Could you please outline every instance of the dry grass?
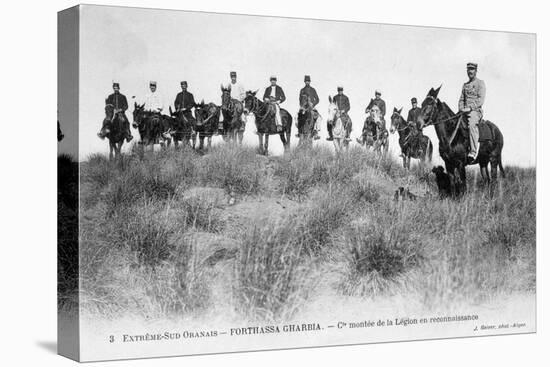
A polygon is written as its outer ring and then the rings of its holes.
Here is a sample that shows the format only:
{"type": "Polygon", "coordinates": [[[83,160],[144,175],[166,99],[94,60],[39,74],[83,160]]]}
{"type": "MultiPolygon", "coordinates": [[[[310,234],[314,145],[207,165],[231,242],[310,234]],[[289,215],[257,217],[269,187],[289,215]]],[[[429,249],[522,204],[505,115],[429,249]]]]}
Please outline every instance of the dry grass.
{"type": "MultiPolygon", "coordinates": [[[[212,148],[208,155],[200,156],[189,150],[143,153],[138,148],[118,162],[110,162],[101,156],[93,156],[82,165],[81,220],[81,290],[87,311],[113,317],[125,311],[149,317],[176,317],[184,313],[199,312],[222,305],[250,319],[277,320],[292,317],[318,290],[319,274],[333,279],[334,292],[348,296],[376,298],[404,292],[418,298],[429,308],[459,300],[474,303],[514,292],[533,292],[535,288],[535,169],[507,168],[508,176],[493,193],[470,182],[470,192],[460,200],[453,201],[422,198],[413,202],[393,203],[389,194],[402,182],[411,178],[434,188],[427,171],[416,167],[410,175],[402,169],[397,161],[355,148],[337,155],[324,148],[294,150],[281,157],[261,157],[254,150],[231,145],[212,148]],[[213,188],[245,201],[284,195],[299,202],[298,208],[269,220],[238,224],[251,231],[228,231],[223,205],[206,197],[186,195],[190,188],[213,188]],[[236,255],[219,261],[232,266],[205,265],[203,258],[212,254],[211,244],[194,242],[192,234],[197,232],[230,237],[237,244],[236,255]],[[213,282],[220,277],[232,284],[229,299],[216,299],[212,294],[213,282]]],[[[219,253],[235,253],[222,248],[219,253]]]]}

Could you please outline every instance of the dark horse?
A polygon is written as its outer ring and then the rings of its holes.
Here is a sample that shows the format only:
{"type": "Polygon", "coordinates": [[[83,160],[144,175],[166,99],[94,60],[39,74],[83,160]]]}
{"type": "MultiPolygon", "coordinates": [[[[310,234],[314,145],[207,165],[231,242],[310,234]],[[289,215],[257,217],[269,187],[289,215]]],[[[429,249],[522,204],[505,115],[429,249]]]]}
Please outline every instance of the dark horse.
{"type": "Polygon", "coordinates": [[[171,135],[172,131],[171,128],[172,122],[170,116],[164,116],[160,114],[144,110],[144,104],[140,105],[134,102],[133,121],[133,127],[138,129],[140,136],[140,143],[146,146],[151,145],[151,149],[156,144],[160,143],[164,146],[165,141],[169,145],[171,141],[171,135]]]}
{"type": "Polygon", "coordinates": [[[290,138],[292,126],[292,116],[285,110],[281,108],[280,111],[282,129],[278,130],[276,125],[274,108],[268,102],[264,102],[257,98],[256,95],[257,91],[253,92],[248,91],[244,103],[245,111],[255,114],[255,122],[258,136],[260,153],[267,155],[268,151],[269,137],[271,135],[278,134],[283,144],[285,151],[289,150],[290,144],[290,138]],[[264,141],[264,135],[265,137],[265,144],[264,141]]]}
{"type": "MultiPolygon", "coordinates": [[[[431,88],[422,104],[419,120],[421,127],[433,125],[439,141],[439,151],[441,158],[445,161],[446,170],[450,177],[453,195],[458,196],[466,191],[466,172],[467,158],[469,150],[469,131],[463,127],[462,118],[462,113],[455,114],[445,102],[441,102],[438,98],[438,94],[442,86],[436,89],[431,88]]],[[[502,164],[501,155],[503,144],[503,135],[496,125],[490,121],[484,120],[479,125],[485,124],[491,138],[485,139],[479,143],[478,156],[474,164],[479,164],[482,177],[487,182],[496,181],[499,167],[504,178],[505,174],[502,164]],[[490,177],[487,167],[491,163],[491,173],[490,177]]]]}
{"type": "Polygon", "coordinates": [[[121,154],[121,149],[126,136],[125,131],[126,127],[125,124],[126,122],[121,113],[114,113],[114,106],[110,104],[105,106],[105,116],[100,133],[98,135],[101,139],[108,138],[109,142],[109,159],[113,159],[113,155],[118,158],[121,154]]]}
{"type": "Polygon", "coordinates": [[[300,108],[297,115],[297,126],[298,132],[297,136],[299,139],[299,146],[312,146],[312,140],[316,135],[316,121],[318,117],[318,112],[314,108],[310,98],[308,97],[304,104],[300,108]]]}
{"type": "MultiPolygon", "coordinates": [[[[410,170],[410,164],[411,158],[419,159],[423,163],[429,163],[432,161],[433,149],[433,145],[428,136],[422,134],[420,130],[416,128],[416,125],[412,126],[401,116],[402,108],[398,110],[394,108],[391,118],[391,122],[390,133],[398,132],[399,136],[399,144],[401,149],[403,161],[403,167],[410,170]]],[[[412,123],[416,124],[416,120],[412,123]]]]}
{"type": "Polygon", "coordinates": [[[171,135],[173,139],[176,149],[179,145],[179,142],[186,146],[191,146],[191,141],[194,137],[195,134],[194,129],[196,123],[196,119],[192,115],[191,110],[181,109],[173,112],[170,106],[169,110],[171,118],[173,118],[171,126],[171,135]]]}
{"type": "Polygon", "coordinates": [[[211,148],[211,143],[212,137],[217,130],[220,113],[220,107],[213,103],[205,104],[203,101],[195,106],[196,123],[194,128],[195,134],[193,137],[193,148],[195,148],[197,134],[199,137],[199,148],[201,151],[204,147],[204,139],[207,138],[207,148],[211,148]]]}
{"type": "Polygon", "coordinates": [[[221,88],[222,94],[222,101],[221,110],[223,117],[223,137],[225,141],[235,141],[238,139],[239,144],[242,144],[244,132],[245,124],[242,118],[244,108],[242,103],[235,99],[231,98],[231,85],[225,88],[222,84],[221,88]]]}

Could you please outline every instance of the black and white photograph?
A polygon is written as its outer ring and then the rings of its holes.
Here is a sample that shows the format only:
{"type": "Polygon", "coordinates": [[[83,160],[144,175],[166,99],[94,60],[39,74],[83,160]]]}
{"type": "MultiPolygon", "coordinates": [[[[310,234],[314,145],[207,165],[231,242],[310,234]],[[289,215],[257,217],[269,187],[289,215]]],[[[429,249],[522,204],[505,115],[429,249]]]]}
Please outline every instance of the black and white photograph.
{"type": "Polygon", "coordinates": [[[58,245],[58,352],[78,362],[378,343],[419,340],[532,333],[537,332],[537,228],[536,224],[537,136],[537,37],[531,33],[385,24],[363,22],[78,4],[58,13],[57,197],[58,245]]]}

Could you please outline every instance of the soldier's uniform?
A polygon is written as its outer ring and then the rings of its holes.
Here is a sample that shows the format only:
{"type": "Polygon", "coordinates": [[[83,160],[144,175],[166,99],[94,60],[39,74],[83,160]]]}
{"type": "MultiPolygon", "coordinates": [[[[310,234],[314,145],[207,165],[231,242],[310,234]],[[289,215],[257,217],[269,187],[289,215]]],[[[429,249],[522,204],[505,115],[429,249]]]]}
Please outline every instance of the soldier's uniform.
{"type": "MultiPolygon", "coordinates": [[[[286,100],[286,97],[282,88],[278,85],[269,85],[265,90],[263,97],[264,101],[268,102],[274,107],[275,111],[275,119],[277,127],[280,128],[282,127],[282,123],[280,113],[280,104],[286,100]]],[[[275,76],[271,76],[270,81],[277,80],[275,76]]]]}
{"type": "Polygon", "coordinates": [[[418,118],[420,114],[421,110],[419,107],[415,107],[411,109],[408,111],[407,122],[410,124],[414,124],[418,129],[418,118]]]}
{"type": "MultiPolygon", "coordinates": [[[[246,92],[244,87],[242,83],[237,82],[233,83],[231,80],[228,85],[231,87],[230,95],[232,99],[235,99],[241,102],[245,99],[246,95],[246,92]]],[[[236,72],[232,71],[231,73],[230,71],[230,77],[235,77],[235,79],[237,75],[236,72]]]]}
{"type": "MultiPolygon", "coordinates": [[[[311,104],[311,108],[315,108],[315,107],[319,102],[319,98],[317,93],[315,89],[309,85],[305,85],[300,91],[299,96],[299,101],[300,107],[304,107],[308,102],[308,99],[311,104]]],[[[304,78],[304,82],[309,82],[311,81],[310,77],[307,74],[304,78]]]]}
{"type": "MultiPolygon", "coordinates": [[[[145,95],[144,100],[145,105],[144,108],[146,111],[153,112],[159,114],[163,110],[164,106],[162,99],[162,98],[158,92],[156,91],[154,92],[150,91],[145,95]]],[[[156,82],[152,81],[151,83],[150,81],[150,86],[156,86],[156,82]]]]}
{"type": "MultiPolygon", "coordinates": [[[[474,79],[464,83],[459,101],[459,110],[462,111],[467,108],[472,109],[466,113],[468,121],[470,144],[470,149],[469,156],[474,159],[477,157],[479,141],[479,127],[478,125],[483,116],[483,112],[482,107],[484,103],[486,94],[486,87],[484,82],[476,77],[472,78],[474,79]]],[[[477,64],[473,63],[468,63],[466,68],[475,68],[477,71],[477,64]]]]}
{"type": "Polygon", "coordinates": [[[370,100],[370,102],[368,106],[367,107],[368,110],[371,110],[373,106],[377,106],[379,109],[381,114],[381,118],[384,119],[385,117],[386,110],[386,106],[385,101],[378,97],[375,98],[370,100]]]}
{"type": "MultiPolygon", "coordinates": [[[[193,120],[192,110],[196,105],[193,94],[186,90],[178,93],[175,99],[174,104],[176,111],[182,110],[185,117],[189,119],[193,120]]],[[[183,85],[187,85],[188,84],[184,81],[180,83],[183,85]]]]}
{"type": "MultiPolygon", "coordinates": [[[[343,94],[338,94],[333,97],[333,101],[336,105],[338,110],[342,112],[347,122],[346,127],[346,138],[349,138],[351,131],[351,123],[350,125],[351,120],[348,115],[348,113],[350,110],[350,103],[349,99],[346,95],[342,93],[343,94]]],[[[327,120],[327,128],[329,136],[328,140],[333,140],[332,126],[330,121],[327,120]]],[[[339,91],[343,91],[343,87],[340,86],[336,89],[339,91]]]]}
{"type": "MultiPolygon", "coordinates": [[[[114,109],[113,120],[117,114],[123,118],[124,122],[125,133],[125,137],[128,142],[133,139],[130,129],[130,124],[128,119],[125,113],[128,108],[128,104],[127,99],[124,95],[117,91],[109,95],[105,100],[105,105],[112,105],[114,109]]],[[[119,87],[119,83],[113,83],[113,87],[119,87]]],[[[106,121],[104,120],[104,126],[106,121]]]]}

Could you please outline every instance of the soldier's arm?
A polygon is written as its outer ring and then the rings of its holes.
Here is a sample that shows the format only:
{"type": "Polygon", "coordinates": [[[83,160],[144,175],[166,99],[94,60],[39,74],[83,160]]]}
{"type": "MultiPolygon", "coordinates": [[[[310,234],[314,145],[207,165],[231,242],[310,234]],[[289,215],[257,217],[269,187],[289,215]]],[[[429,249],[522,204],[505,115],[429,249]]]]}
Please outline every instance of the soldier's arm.
{"type": "Polygon", "coordinates": [[[179,111],[179,94],[178,94],[175,99],[174,102],[174,106],[177,112],[178,109],[179,111]]]}
{"type": "Polygon", "coordinates": [[[282,88],[280,88],[281,95],[280,98],[280,103],[283,103],[286,99],[286,97],[282,88]]]}
{"type": "Polygon", "coordinates": [[[476,106],[476,107],[481,108],[483,105],[485,101],[486,93],[486,88],[485,83],[484,81],[480,81],[478,91],[478,97],[475,102],[476,106]]]}
{"type": "Polygon", "coordinates": [[[385,116],[386,112],[386,106],[385,101],[381,101],[381,112],[382,116],[385,116]]]}
{"type": "Polygon", "coordinates": [[[264,101],[266,99],[269,99],[270,92],[270,88],[269,87],[265,89],[263,97],[264,101]]]}
{"type": "Polygon", "coordinates": [[[317,93],[315,89],[313,89],[313,98],[314,96],[313,106],[316,106],[319,102],[319,98],[317,93]]]}
{"type": "Polygon", "coordinates": [[[349,98],[346,95],[345,102],[345,111],[347,114],[350,110],[351,109],[350,104],[349,98]]]}
{"type": "Polygon", "coordinates": [[[124,96],[122,96],[122,100],[121,107],[122,111],[126,111],[128,109],[128,105],[127,98],[124,96]]]}

